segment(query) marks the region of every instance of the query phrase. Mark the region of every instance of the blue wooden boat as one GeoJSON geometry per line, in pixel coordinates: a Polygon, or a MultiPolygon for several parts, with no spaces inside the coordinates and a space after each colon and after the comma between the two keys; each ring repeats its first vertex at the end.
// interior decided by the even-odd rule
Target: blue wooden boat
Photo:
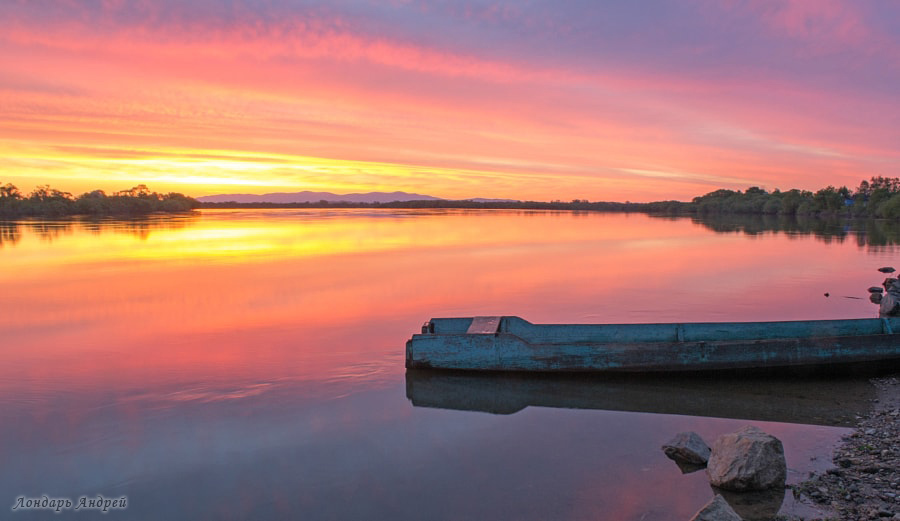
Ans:
{"type": "Polygon", "coordinates": [[[900,360],[900,322],[900,317],[801,321],[705,323],[611,324],[533,324],[516,316],[436,318],[425,323],[420,334],[414,334],[406,346],[406,367],[413,369],[436,369],[493,371],[586,372],[665,372],[812,366],[900,360]]]}

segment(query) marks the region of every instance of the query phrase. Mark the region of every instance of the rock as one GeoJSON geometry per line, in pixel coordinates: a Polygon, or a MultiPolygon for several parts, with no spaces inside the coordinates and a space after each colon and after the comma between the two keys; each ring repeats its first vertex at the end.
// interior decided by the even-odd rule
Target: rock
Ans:
{"type": "Polygon", "coordinates": [[[889,278],[884,280],[884,284],[886,291],[880,303],[880,307],[879,311],[881,315],[896,315],[900,314],[900,285],[896,284],[897,279],[889,278]]]}
{"type": "Polygon", "coordinates": [[[869,287],[868,290],[871,293],[881,293],[884,291],[884,287],[874,286],[873,287],[869,287]]]}
{"type": "Polygon", "coordinates": [[[896,285],[892,285],[887,291],[879,304],[879,314],[886,316],[891,316],[900,314],[900,289],[898,289],[896,285]]]}
{"type": "Polygon", "coordinates": [[[875,304],[880,304],[883,298],[882,294],[880,293],[871,293],[870,296],[870,301],[875,304]]]}
{"type": "Polygon", "coordinates": [[[712,485],[726,490],[741,491],[763,490],[775,487],[784,487],[786,476],[786,464],[783,447],[781,441],[753,426],[747,426],[735,432],[721,436],[714,442],[707,465],[707,474],[712,485]]]}
{"type": "Polygon", "coordinates": [[[710,456],[710,448],[698,434],[694,432],[681,432],[668,442],[662,448],[667,457],[675,461],[697,466],[705,466],[710,456]]]}
{"type": "Polygon", "coordinates": [[[886,273],[892,273],[896,271],[893,267],[882,267],[878,269],[879,272],[886,273]]]}
{"type": "Polygon", "coordinates": [[[721,495],[717,495],[690,519],[693,521],[742,521],[741,517],[736,513],[721,495]]]}

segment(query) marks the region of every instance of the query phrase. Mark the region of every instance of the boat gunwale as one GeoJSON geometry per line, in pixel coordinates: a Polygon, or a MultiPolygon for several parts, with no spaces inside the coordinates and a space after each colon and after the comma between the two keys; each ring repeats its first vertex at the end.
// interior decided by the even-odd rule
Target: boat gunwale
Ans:
{"type": "Polygon", "coordinates": [[[802,338],[851,337],[869,335],[889,335],[900,330],[900,317],[770,321],[716,322],[603,323],[583,324],[572,323],[548,324],[536,324],[516,316],[501,316],[496,332],[469,332],[467,322],[473,322],[483,317],[445,318],[433,318],[424,324],[422,335],[448,336],[453,335],[510,334],[532,344],[576,343],[580,344],[601,343],[605,344],[686,341],[722,342],[733,340],[760,340],[802,338]],[[580,340],[578,336],[566,338],[565,334],[608,333],[612,337],[608,340],[580,340]],[[466,329],[447,331],[435,326],[448,322],[458,325],[462,323],[466,329]],[[639,337],[627,338],[634,332],[655,334],[656,341],[639,337]],[[749,335],[757,330],[766,330],[766,335],[749,335]],[[547,333],[558,333],[550,341],[546,341],[547,333]],[[748,334],[741,335],[745,330],[748,334]]]}

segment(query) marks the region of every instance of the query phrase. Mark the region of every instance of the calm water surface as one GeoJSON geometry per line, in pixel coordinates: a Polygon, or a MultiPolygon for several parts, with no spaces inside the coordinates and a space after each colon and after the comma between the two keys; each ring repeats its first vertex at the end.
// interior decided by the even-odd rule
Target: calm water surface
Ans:
{"type": "MultiPolygon", "coordinates": [[[[17,497],[128,497],[128,510],[109,512],[103,519],[192,520],[215,519],[567,519],[686,520],[713,496],[702,472],[684,475],[658,448],[680,430],[696,430],[708,440],[752,422],[784,440],[792,482],[828,465],[827,451],[847,430],[839,418],[826,418],[829,403],[853,408],[870,397],[858,381],[833,381],[792,387],[784,408],[764,409],[780,383],[757,380],[739,384],[602,380],[455,380],[405,374],[403,343],[429,317],[515,314],[535,322],[617,322],[820,319],[875,316],[864,289],[882,280],[875,268],[894,261],[894,249],[794,233],[719,233],[685,219],[665,220],[642,215],[493,211],[274,210],[270,211],[206,211],[190,216],[133,221],[4,223],[0,225],[0,508],[11,519],[102,517],[94,512],[11,512],[17,497]]],[[[789,495],[772,500],[771,511],[805,511],[789,495]]]]}

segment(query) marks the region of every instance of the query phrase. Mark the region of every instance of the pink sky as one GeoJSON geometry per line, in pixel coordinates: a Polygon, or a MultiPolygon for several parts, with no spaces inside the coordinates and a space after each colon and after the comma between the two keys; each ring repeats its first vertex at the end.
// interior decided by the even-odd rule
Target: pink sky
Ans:
{"type": "Polygon", "coordinates": [[[0,183],[10,182],[27,192],[42,183],[77,194],[96,188],[113,191],[143,183],[158,191],[176,191],[196,196],[218,193],[325,190],[339,193],[400,190],[450,198],[483,197],[641,201],[690,198],[719,188],[816,189],[830,185],[855,187],[864,177],[900,176],[900,4],[880,1],[841,2],[828,0],[642,2],[336,1],[238,0],[234,1],[16,0],[0,4],[0,183]]]}

